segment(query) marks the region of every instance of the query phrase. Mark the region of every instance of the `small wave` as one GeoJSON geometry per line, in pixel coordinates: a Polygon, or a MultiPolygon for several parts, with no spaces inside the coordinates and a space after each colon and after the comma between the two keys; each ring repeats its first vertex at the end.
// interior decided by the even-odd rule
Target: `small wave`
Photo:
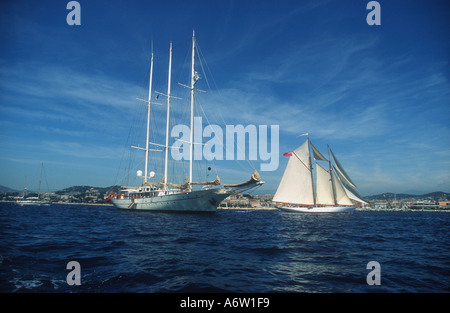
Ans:
{"type": "Polygon", "coordinates": [[[161,292],[165,292],[184,293],[226,293],[233,292],[213,285],[198,283],[189,283],[184,286],[180,287],[179,289],[173,290],[161,290],[161,292]]]}
{"type": "Polygon", "coordinates": [[[281,254],[289,250],[289,248],[283,248],[276,246],[273,246],[269,247],[264,247],[252,248],[251,250],[257,253],[270,256],[273,256],[281,254]]]}
{"type": "Polygon", "coordinates": [[[85,282],[81,282],[84,288],[91,292],[153,292],[153,286],[162,280],[161,278],[147,272],[139,272],[137,273],[121,273],[111,277],[104,279],[103,278],[107,273],[99,273],[94,276],[91,276],[85,279],[85,282]]]}
{"type": "Polygon", "coordinates": [[[198,241],[198,238],[190,237],[183,237],[173,240],[173,242],[178,243],[184,244],[188,243],[192,243],[198,241]]]}

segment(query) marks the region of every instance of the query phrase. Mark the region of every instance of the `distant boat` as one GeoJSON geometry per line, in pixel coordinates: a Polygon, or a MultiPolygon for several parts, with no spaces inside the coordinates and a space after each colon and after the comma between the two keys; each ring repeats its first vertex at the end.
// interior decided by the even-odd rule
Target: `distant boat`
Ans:
{"type": "Polygon", "coordinates": [[[17,205],[22,206],[30,205],[37,206],[49,206],[51,203],[47,201],[42,200],[41,198],[40,189],[42,178],[43,162],[41,162],[40,177],[39,182],[38,193],[37,197],[26,197],[27,191],[26,182],[25,184],[21,200],[17,200],[16,203],[17,205]]]}
{"type": "Polygon", "coordinates": [[[329,160],[327,160],[311,142],[308,138],[301,146],[291,152],[283,154],[290,157],[282,179],[272,200],[278,209],[291,212],[318,213],[353,212],[356,207],[351,200],[357,201],[362,203],[366,203],[359,195],[354,184],[334,155],[330,148],[328,147],[329,160]],[[317,161],[323,161],[328,162],[328,170],[318,163],[317,161]],[[315,166],[315,178],[313,174],[313,166],[315,166]],[[331,156],[333,157],[334,166],[331,161],[331,156]]]}
{"type": "MultiPolygon", "coordinates": [[[[184,184],[176,184],[169,182],[168,173],[168,155],[170,147],[168,142],[169,134],[170,100],[175,97],[171,96],[171,76],[172,44],[170,44],[168,84],[168,90],[167,94],[157,93],[167,98],[166,133],[165,145],[153,143],[149,142],[149,136],[151,108],[152,79],[153,69],[153,52],[151,59],[150,76],[148,100],[143,100],[148,103],[147,118],[147,128],[145,148],[133,147],[145,151],[145,165],[142,185],[137,187],[122,187],[120,191],[116,194],[112,192],[110,196],[107,200],[112,202],[116,208],[120,209],[175,212],[179,211],[184,212],[215,212],[220,203],[231,194],[248,190],[262,184],[260,177],[256,169],[248,181],[238,184],[222,185],[218,176],[214,181],[204,182],[194,182],[192,173],[193,159],[193,147],[194,143],[193,132],[193,119],[194,107],[195,85],[200,77],[195,70],[195,46],[196,42],[194,33],[192,39],[192,58],[190,78],[190,86],[182,86],[190,89],[190,139],[188,143],[190,148],[189,173],[189,177],[184,184]],[[165,156],[164,169],[164,175],[161,182],[149,182],[148,180],[154,177],[155,173],[148,170],[149,151],[162,152],[163,150],[150,149],[149,144],[159,147],[164,150],[165,156]],[[195,185],[203,186],[200,189],[194,190],[195,185]]],[[[137,177],[142,177],[142,171],[138,171],[137,177]]]]}

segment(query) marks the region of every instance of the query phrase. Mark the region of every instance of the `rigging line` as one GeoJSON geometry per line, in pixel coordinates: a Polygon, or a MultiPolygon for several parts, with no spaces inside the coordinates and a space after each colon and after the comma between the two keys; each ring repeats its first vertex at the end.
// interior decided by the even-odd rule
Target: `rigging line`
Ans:
{"type": "Polygon", "coordinates": [[[295,156],[308,170],[309,171],[311,172],[312,171],[312,167],[311,170],[300,158],[294,151],[292,152],[295,156]]]}
{"type": "Polygon", "coordinates": [[[42,162],[42,167],[44,175],[45,182],[46,182],[48,192],[50,192],[47,179],[45,168],[43,165],[43,164],[42,162]]]}
{"type": "MultiPolygon", "coordinates": [[[[211,124],[204,110],[203,106],[199,101],[199,106],[203,113],[204,118],[205,117],[209,127],[211,124]]],[[[239,161],[241,160],[236,160],[236,162],[243,170],[247,170],[247,168],[243,166],[243,164],[239,161]]],[[[212,160],[214,165],[214,170],[215,168],[216,175],[218,175],[217,167],[214,157],[212,160]]],[[[222,150],[225,146],[225,144],[222,139],[222,138],[218,138],[222,146],[222,150]]]]}
{"type": "MultiPolygon", "coordinates": [[[[124,167],[125,175],[124,175],[121,180],[123,183],[127,170],[123,164],[125,164],[125,156],[127,152],[129,152],[128,148],[131,143],[132,132],[134,128],[133,126],[135,121],[137,120],[138,111],[136,108],[134,111],[134,115],[132,121],[133,121],[130,126],[128,132],[127,138],[123,147],[122,154],[117,170],[115,179],[114,184],[115,186],[119,181],[119,174],[122,168],[123,165],[124,167]]],[[[128,169],[130,167],[129,163],[128,165],[128,169]]]]}
{"type": "MultiPolygon", "coordinates": [[[[235,163],[239,165],[243,170],[249,170],[239,161],[241,160],[235,160],[235,163]]],[[[200,105],[201,108],[206,119],[208,123],[208,126],[212,126],[211,125],[203,109],[203,106],[200,105]]],[[[217,168],[217,166],[214,158],[212,159],[215,169],[216,175],[218,175],[217,168]]],[[[225,146],[221,138],[218,138],[220,142],[222,145],[222,150],[225,146]]]]}
{"type": "MultiPolygon", "coordinates": [[[[199,106],[208,124],[208,126],[211,126],[211,124],[207,116],[204,111],[202,104],[198,101],[197,101],[198,103],[197,110],[199,110],[199,106]]],[[[212,160],[214,165],[214,169],[217,176],[218,176],[217,166],[216,165],[214,157],[212,160]]],[[[223,141],[222,143],[222,148],[223,146],[223,141]]],[[[206,161],[206,158],[205,159],[206,161]]]]}
{"type": "MultiPolygon", "coordinates": [[[[209,127],[211,124],[204,110],[202,105],[199,102],[199,105],[207,121],[209,127]]],[[[236,162],[242,169],[247,170],[247,168],[243,166],[243,164],[239,161],[241,160],[235,160],[236,162]]],[[[222,148],[226,147],[225,143],[223,142],[222,138],[218,138],[221,144],[222,144],[222,148]]],[[[214,165],[216,168],[216,164],[214,158],[213,161],[214,165]]],[[[217,171],[217,167],[216,169],[215,167],[216,175],[218,175],[217,171]]],[[[251,167],[254,169],[255,169],[252,165],[251,167]]]]}
{"type": "MultiPolygon", "coordinates": [[[[186,48],[185,57],[181,67],[179,68],[178,73],[178,78],[176,81],[180,82],[181,80],[182,82],[181,78],[185,73],[185,71],[184,71],[186,67],[190,68],[190,64],[187,62],[190,62],[190,58],[191,48],[186,48]]],[[[190,40],[191,44],[187,44],[188,47],[191,46],[192,48],[192,40],[190,40]]],[[[190,72],[189,70],[189,75],[187,79],[189,82],[190,80],[190,72]]]]}
{"type": "MultiPolygon", "coordinates": [[[[212,161],[212,166],[217,177],[218,175],[219,177],[218,169],[216,168],[218,168],[214,157],[212,160],[208,160],[205,156],[204,162],[205,160],[205,179],[207,182],[207,177],[209,176],[208,163],[210,161],[212,161]]],[[[197,109],[197,113],[200,117],[202,115],[200,111],[200,108],[203,113],[203,117],[204,116],[208,124],[208,126],[211,126],[211,124],[206,114],[205,113],[202,105],[198,99],[197,100],[198,104],[196,108],[197,109]]],[[[200,165],[198,165],[199,171],[201,170],[200,165]]],[[[202,149],[202,152],[204,152],[204,146],[202,149]]]]}
{"type": "MultiPolygon", "coordinates": [[[[211,71],[206,60],[203,55],[199,46],[197,42],[196,46],[199,57],[199,62],[201,66],[205,80],[207,84],[209,89],[212,91],[212,89],[209,83],[205,70],[203,66],[202,57],[205,61],[205,64],[210,74],[212,72],[211,71]]],[[[224,125],[227,125],[221,111],[219,109],[219,105],[218,107],[217,102],[213,93],[211,92],[212,98],[213,96],[213,101],[216,105],[221,118],[224,125]]],[[[253,170],[257,170],[253,164],[249,159],[245,158],[245,159],[249,165],[253,170]]],[[[212,79],[218,93],[220,93],[216,83],[214,79],[214,76],[211,74],[212,79]]],[[[236,145],[236,146],[240,153],[242,151],[238,145],[236,145]]]]}

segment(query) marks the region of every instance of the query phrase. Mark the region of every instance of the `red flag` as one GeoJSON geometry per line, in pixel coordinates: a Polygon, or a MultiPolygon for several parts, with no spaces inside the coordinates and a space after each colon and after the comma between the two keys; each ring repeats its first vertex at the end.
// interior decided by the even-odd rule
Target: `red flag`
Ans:
{"type": "Polygon", "coordinates": [[[107,198],[105,202],[109,202],[110,199],[114,196],[114,192],[112,191],[111,190],[110,196],[107,198]]]}
{"type": "Polygon", "coordinates": [[[286,152],[288,153],[284,153],[283,156],[292,156],[292,152],[286,152]]]}

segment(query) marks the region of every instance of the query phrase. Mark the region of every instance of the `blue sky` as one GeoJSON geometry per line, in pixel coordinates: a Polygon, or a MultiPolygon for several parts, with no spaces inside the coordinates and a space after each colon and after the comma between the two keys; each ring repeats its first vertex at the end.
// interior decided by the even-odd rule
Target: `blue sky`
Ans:
{"type": "MultiPolygon", "coordinates": [[[[70,26],[66,24],[67,1],[44,1],[1,1],[0,9],[0,184],[20,190],[26,177],[28,189],[37,189],[40,162],[44,162],[49,189],[56,190],[75,185],[109,186],[115,183],[137,104],[136,97],[145,98],[152,40],[155,54],[155,83],[165,92],[169,41],[173,41],[174,57],[173,83],[188,83],[180,74],[188,52],[193,28],[214,80],[221,113],[229,124],[280,125],[280,155],[299,146],[305,139],[300,134],[308,132],[313,143],[324,152],[328,143],[364,196],[384,192],[413,192],[450,191],[450,65],[450,5],[445,1],[381,1],[381,26],[369,26],[366,22],[368,1],[287,1],[251,0],[233,1],[81,1],[81,26],[70,26]]],[[[222,161],[218,169],[220,177],[227,182],[246,180],[253,169],[243,170],[247,162],[222,161]]],[[[279,170],[260,173],[266,184],[258,193],[274,193],[288,160],[280,156],[279,170]]],[[[259,161],[252,161],[253,166],[258,167],[259,161]]]]}

